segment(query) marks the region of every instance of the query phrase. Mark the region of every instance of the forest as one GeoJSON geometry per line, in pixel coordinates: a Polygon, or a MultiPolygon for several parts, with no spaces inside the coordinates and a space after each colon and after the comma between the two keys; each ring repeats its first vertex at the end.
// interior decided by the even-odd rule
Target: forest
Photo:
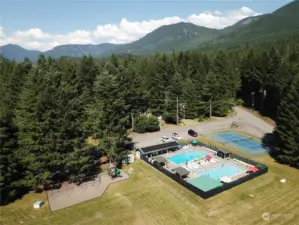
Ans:
{"type": "MultiPolygon", "coordinates": [[[[127,55],[120,57],[113,55],[107,60],[94,59],[90,55],[78,60],[65,58],[55,59],[40,55],[35,65],[27,59],[19,63],[0,57],[1,107],[0,129],[1,147],[1,174],[0,178],[1,188],[1,204],[6,204],[24,193],[37,187],[45,188],[49,184],[82,178],[94,173],[99,156],[107,155],[114,163],[119,163],[127,152],[130,141],[128,135],[132,125],[132,115],[140,118],[139,123],[144,123],[144,113],[150,113],[156,116],[162,116],[175,123],[176,104],[179,103],[179,118],[199,119],[209,116],[209,106],[211,101],[213,116],[226,116],[235,104],[242,104],[246,107],[250,107],[275,120],[274,146],[270,153],[278,162],[299,168],[299,37],[291,37],[231,51],[216,51],[208,54],[198,51],[174,52],[170,54],[157,54],[146,57],[127,55]],[[96,138],[99,145],[92,145],[87,141],[88,137],[96,138]]],[[[155,121],[150,121],[144,132],[154,130],[155,121]]]]}

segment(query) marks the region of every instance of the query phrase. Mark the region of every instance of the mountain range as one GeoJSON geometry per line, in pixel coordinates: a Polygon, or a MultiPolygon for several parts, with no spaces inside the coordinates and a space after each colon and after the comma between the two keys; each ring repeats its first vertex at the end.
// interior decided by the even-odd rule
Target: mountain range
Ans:
{"type": "Polygon", "coordinates": [[[74,44],[58,46],[48,51],[43,52],[32,50],[27,50],[17,45],[8,44],[0,47],[0,52],[6,58],[21,61],[26,57],[35,62],[39,54],[56,58],[63,56],[72,57],[81,57],[85,55],[91,55],[95,57],[106,57],[112,54],[124,54],[129,53],[137,55],[146,55],[153,54],[157,52],[167,52],[195,49],[203,50],[226,49],[232,49],[241,47],[249,44],[272,39],[273,37],[277,37],[289,35],[299,35],[299,1],[295,0],[271,13],[258,16],[245,18],[233,25],[220,30],[203,27],[188,23],[182,22],[175,24],[162,26],[151,32],[140,39],[131,43],[121,45],[105,43],[97,45],[74,45],[74,44]]]}

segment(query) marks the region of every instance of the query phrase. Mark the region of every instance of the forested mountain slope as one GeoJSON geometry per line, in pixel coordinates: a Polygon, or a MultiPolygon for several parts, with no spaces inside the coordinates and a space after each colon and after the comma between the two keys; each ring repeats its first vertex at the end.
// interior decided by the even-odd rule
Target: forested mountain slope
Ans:
{"type": "MultiPolygon", "coordinates": [[[[229,27],[219,30],[202,27],[189,23],[182,22],[177,24],[167,25],[160,27],[136,41],[127,44],[117,45],[104,43],[99,45],[68,45],[58,46],[51,50],[43,53],[47,56],[57,58],[62,56],[75,57],[81,57],[85,55],[91,55],[94,57],[108,57],[112,54],[126,54],[130,53],[136,55],[151,55],[158,52],[170,53],[175,50],[176,51],[198,49],[206,51],[225,49],[234,49],[246,47],[247,45],[285,37],[299,35],[299,0],[290,3],[271,13],[253,17],[246,18],[229,27]]],[[[4,57],[18,61],[22,61],[26,56],[31,60],[36,61],[37,57],[40,53],[39,51],[30,51],[14,45],[8,45],[0,47],[0,51],[4,57]]]]}

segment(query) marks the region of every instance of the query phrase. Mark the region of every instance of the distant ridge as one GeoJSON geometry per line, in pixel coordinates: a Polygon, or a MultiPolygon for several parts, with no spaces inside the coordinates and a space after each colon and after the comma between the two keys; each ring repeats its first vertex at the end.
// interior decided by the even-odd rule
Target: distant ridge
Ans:
{"type": "MultiPolygon", "coordinates": [[[[299,35],[299,0],[291,2],[271,13],[253,17],[249,17],[241,20],[233,25],[220,30],[201,27],[191,23],[182,22],[175,24],[162,26],[141,38],[131,43],[121,45],[105,43],[97,45],[62,45],[42,53],[46,56],[50,56],[56,58],[63,56],[72,57],[81,57],[85,55],[91,55],[95,57],[108,57],[112,54],[122,54],[149,55],[158,52],[163,52],[168,53],[174,51],[179,51],[193,49],[198,49],[204,51],[222,49],[232,49],[241,47],[250,44],[272,39],[276,37],[282,37],[290,35],[299,35]]],[[[0,52],[4,57],[12,60],[21,61],[26,57],[35,62],[41,51],[27,50],[19,46],[10,44],[0,47],[0,52]]]]}

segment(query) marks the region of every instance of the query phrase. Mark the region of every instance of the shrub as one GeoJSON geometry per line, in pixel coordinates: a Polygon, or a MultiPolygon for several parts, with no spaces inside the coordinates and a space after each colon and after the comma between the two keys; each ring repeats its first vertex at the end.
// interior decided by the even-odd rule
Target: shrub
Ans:
{"type": "Polygon", "coordinates": [[[235,103],[235,104],[239,106],[244,104],[244,101],[241,99],[237,99],[235,103]]]}
{"type": "Polygon", "coordinates": [[[165,112],[163,115],[163,120],[168,124],[176,124],[176,115],[173,113],[165,112]]]}
{"type": "Polygon", "coordinates": [[[138,132],[136,133],[141,133],[150,132],[159,131],[160,129],[159,121],[158,121],[157,117],[153,116],[148,116],[150,117],[144,116],[139,116],[141,117],[137,118],[134,131],[138,132]]]}
{"type": "Polygon", "coordinates": [[[203,115],[202,115],[198,117],[198,122],[200,122],[204,121],[206,117],[203,115]]]}

